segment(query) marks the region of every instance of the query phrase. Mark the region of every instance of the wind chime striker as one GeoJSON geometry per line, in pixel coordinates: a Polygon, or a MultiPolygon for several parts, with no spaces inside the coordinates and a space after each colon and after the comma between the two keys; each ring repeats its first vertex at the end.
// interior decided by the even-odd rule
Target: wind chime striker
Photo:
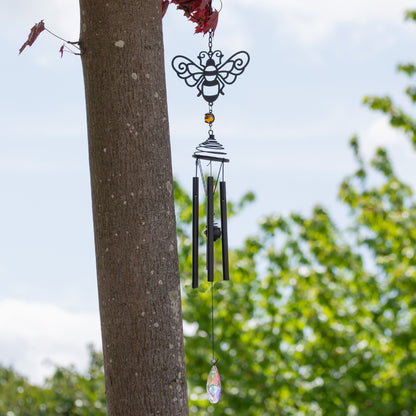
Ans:
{"type": "Polygon", "coordinates": [[[198,56],[199,64],[182,55],[175,56],[172,61],[172,66],[176,73],[190,87],[196,87],[198,93],[208,104],[208,110],[203,120],[209,125],[208,138],[197,146],[192,156],[195,160],[195,174],[193,178],[192,201],[193,208],[192,233],[192,287],[197,289],[199,282],[198,266],[199,262],[199,240],[200,236],[199,225],[199,184],[201,178],[206,199],[206,228],[203,233],[206,237],[206,261],[207,279],[211,284],[212,303],[211,308],[212,312],[211,316],[212,324],[211,336],[212,340],[212,351],[211,370],[208,377],[207,384],[208,400],[212,403],[218,403],[221,392],[221,382],[216,363],[214,348],[214,324],[213,301],[214,263],[214,242],[220,238],[222,242],[222,262],[223,280],[229,280],[227,216],[226,184],[225,179],[225,164],[229,162],[224,147],[216,140],[213,130],[213,125],[215,118],[213,111],[213,105],[220,95],[224,95],[224,88],[226,84],[233,84],[239,75],[243,73],[250,60],[248,53],[244,51],[238,51],[222,64],[223,54],[220,50],[212,50],[213,32],[209,30],[208,51],[201,51],[198,56]],[[220,209],[220,227],[214,218],[214,195],[219,189],[220,209]]]}

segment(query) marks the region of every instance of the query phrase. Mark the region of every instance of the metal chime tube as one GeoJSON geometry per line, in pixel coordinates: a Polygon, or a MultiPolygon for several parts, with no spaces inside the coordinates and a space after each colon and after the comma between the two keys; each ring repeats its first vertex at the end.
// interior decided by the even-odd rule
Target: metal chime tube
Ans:
{"type": "Polygon", "coordinates": [[[209,282],[214,282],[214,179],[212,176],[208,176],[207,179],[207,273],[209,282]]]}
{"type": "Polygon", "coordinates": [[[199,237],[199,177],[193,177],[193,194],[192,211],[193,215],[192,220],[192,287],[197,289],[198,285],[198,271],[199,237]]]}
{"type": "Polygon", "coordinates": [[[228,249],[228,242],[227,219],[227,209],[226,190],[226,186],[225,181],[220,181],[220,198],[221,220],[222,246],[222,252],[223,274],[223,280],[229,280],[229,272],[228,249]]]}

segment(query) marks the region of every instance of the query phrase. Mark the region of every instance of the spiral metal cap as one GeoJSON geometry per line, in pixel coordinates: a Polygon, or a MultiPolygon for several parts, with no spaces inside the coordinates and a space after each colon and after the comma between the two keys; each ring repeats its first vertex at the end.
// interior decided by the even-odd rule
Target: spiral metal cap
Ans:
{"type": "Polygon", "coordinates": [[[211,133],[207,140],[197,146],[195,151],[193,155],[194,158],[214,161],[225,162],[229,162],[229,159],[226,158],[227,154],[222,144],[219,143],[215,138],[214,134],[211,133]]]}

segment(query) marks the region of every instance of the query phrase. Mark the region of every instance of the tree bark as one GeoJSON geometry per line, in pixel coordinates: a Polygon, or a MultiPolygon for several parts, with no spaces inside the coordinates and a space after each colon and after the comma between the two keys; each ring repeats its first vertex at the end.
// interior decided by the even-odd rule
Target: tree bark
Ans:
{"type": "Polygon", "coordinates": [[[92,197],[100,312],[105,370],[108,416],[188,415],[187,390],[185,368],[178,259],[166,93],[160,0],[132,0],[114,1],[80,0],[81,18],[80,42],[85,84],[92,197]]]}

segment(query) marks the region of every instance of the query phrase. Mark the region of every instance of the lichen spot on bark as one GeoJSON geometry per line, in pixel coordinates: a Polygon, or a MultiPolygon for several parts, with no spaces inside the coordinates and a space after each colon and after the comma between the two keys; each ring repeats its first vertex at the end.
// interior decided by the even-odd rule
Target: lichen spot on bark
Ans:
{"type": "Polygon", "coordinates": [[[177,313],[179,310],[180,301],[180,297],[178,291],[173,290],[168,292],[168,295],[170,299],[172,308],[174,313],[177,313]]]}
{"type": "Polygon", "coordinates": [[[133,80],[137,80],[138,78],[138,77],[137,73],[133,72],[132,75],[131,74],[133,80]]]}
{"type": "Polygon", "coordinates": [[[119,40],[114,43],[114,44],[116,47],[123,48],[125,44],[126,43],[122,40],[119,40]]]}

